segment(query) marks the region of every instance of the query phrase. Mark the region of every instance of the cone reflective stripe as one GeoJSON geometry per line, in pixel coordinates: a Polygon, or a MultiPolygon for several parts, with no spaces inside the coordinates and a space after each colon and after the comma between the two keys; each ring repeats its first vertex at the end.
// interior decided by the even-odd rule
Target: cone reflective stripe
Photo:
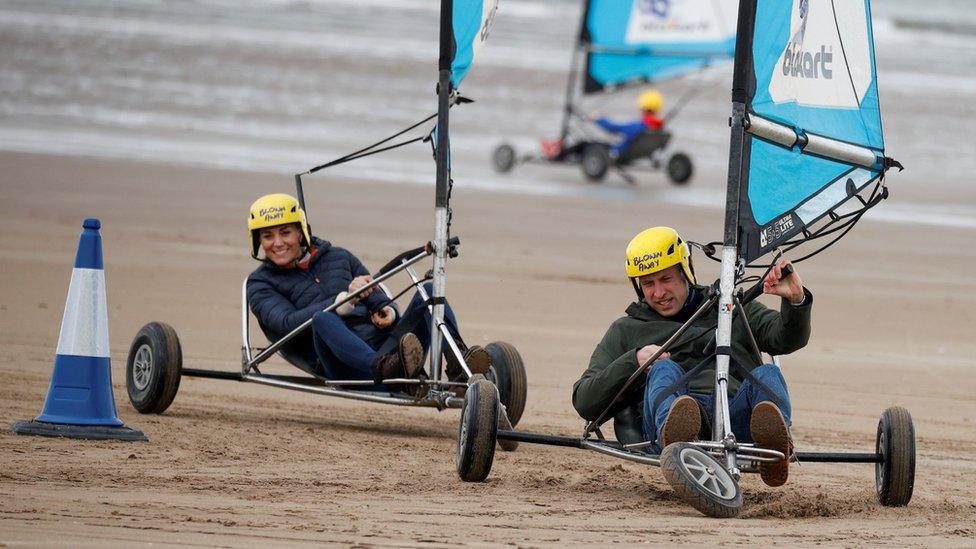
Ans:
{"type": "Polygon", "coordinates": [[[33,421],[15,423],[13,430],[19,434],[28,434],[82,438],[146,440],[145,436],[139,431],[123,427],[123,423],[117,416],[112,386],[107,307],[99,219],[85,219],[69,287],[58,342],[51,381],[42,413],[33,421]]]}

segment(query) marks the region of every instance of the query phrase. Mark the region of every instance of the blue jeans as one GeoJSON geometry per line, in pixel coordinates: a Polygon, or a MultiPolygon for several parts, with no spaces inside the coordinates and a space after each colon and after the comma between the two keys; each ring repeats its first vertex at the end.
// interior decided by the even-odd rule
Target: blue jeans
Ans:
{"type": "MultiPolygon", "coordinates": [[[[643,413],[643,431],[647,440],[656,439],[659,444],[651,449],[660,452],[661,432],[671,405],[678,396],[689,395],[696,399],[703,409],[704,421],[710,423],[714,417],[715,395],[690,392],[687,385],[680,387],[663,399],[656,409],[652,409],[654,401],[684,374],[684,370],[674,361],[664,359],[656,362],[648,375],[645,391],[643,413]]],[[[771,397],[749,379],[743,381],[734,397],[729,402],[730,421],[733,433],[739,442],[752,442],[749,425],[753,408],[762,401],[781,402],[780,410],[786,421],[787,425],[791,425],[791,406],[786,383],[779,368],[774,364],[764,364],[752,370],[751,374],[760,381],[774,393],[771,397]]]]}
{"type": "MultiPolygon", "coordinates": [[[[373,367],[378,350],[386,340],[378,337],[371,343],[364,340],[346,324],[340,316],[333,312],[317,312],[313,318],[313,338],[316,354],[323,367],[326,378],[336,380],[375,380],[373,367]]],[[[400,317],[405,317],[419,308],[423,308],[423,320],[417,323],[410,331],[416,335],[426,350],[430,343],[430,326],[431,316],[418,291],[400,317]]],[[[445,303],[444,321],[454,337],[460,339],[457,320],[450,306],[445,303]]],[[[424,286],[429,295],[433,290],[429,283],[424,286]]]]}

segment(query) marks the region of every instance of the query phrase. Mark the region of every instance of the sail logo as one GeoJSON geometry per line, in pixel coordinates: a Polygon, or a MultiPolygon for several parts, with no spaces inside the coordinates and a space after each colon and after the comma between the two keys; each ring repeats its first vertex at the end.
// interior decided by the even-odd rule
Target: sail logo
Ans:
{"type": "Polygon", "coordinates": [[[638,0],[637,7],[641,13],[655,16],[662,19],[666,19],[668,17],[670,10],[670,0],[638,0]]]}
{"type": "Polygon", "coordinates": [[[498,8],[496,0],[485,17],[482,26],[480,36],[480,41],[483,42],[487,40],[490,31],[493,25],[494,19],[498,8]]]}
{"type": "Polygon", "coordinates": [[[764,248],[776,242],[788,234],[795,226],[792,215],[788,215],[780,219],[760,231],[760,247],[764,248]]]}
{"type": "Polygon", "coordinates": [[[802,44],[795,44],[791,43],[787,48],[783,57],[782,72],[785,76],[809,78],[825,78],[830,80],[833,76],[833,71],[830,67],[833,61],[833,53],[827,50],[825,45],[820,45],[820,51],[814,54],[802,49],[802,44]]]}
{"type": "Polygon", "coordinates": [[[874,79],[874,70],[870,42],[870,28],[865,3],[860,1],[834,2],[827,0],[793,0],[793,3],[773,2],[763,12],[763,27],[783,27],[789,19],[789,33],[761,33],[758,18],[754,42],[755,51],[781,51],[780,56],[771,59],[755,57],[757,78],[767,77],[769,98],[776,103],[793,103],[803,106],[855,109],[859,107],[874,79]]]}
{"type": "Polygon", "coordinates": [[[692,44],[698,42],[724,41],[734,36],[736,10],[723,5],[724,2],[709,3],[698,0],[634,0],[631,6],[624,43],[634,45],[664,42],[692,44]]]}

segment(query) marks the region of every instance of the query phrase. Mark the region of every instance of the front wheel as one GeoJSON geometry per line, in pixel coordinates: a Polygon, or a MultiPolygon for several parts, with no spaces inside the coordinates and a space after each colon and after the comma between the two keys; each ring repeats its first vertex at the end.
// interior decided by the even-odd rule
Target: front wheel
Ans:
{"type": "Polygon", "coordinates": [[[492,466],[497,438],[499,406],[498,393],[494,385],[482,376],[476,373],[466,392],[462,409],[456,447],[456,471],[462,480],[468,482],[481,482],[488,476],[492,466]]]}
{"type": "Polygon", "coordinates": [[[527,395],[527,377],[523,360],[519,352],[512,344],[502,341],[488,343],[485,349],[491,360],[491,368],[488,375],[488,379],[493,382],[498,389],[500,401],[505,407],[509,421],[513,427],[517,425],[524,412],[527,395]]]}
{"type": "Polygon", "coordinates": [[[580,160],[583,173],[588,180],[594,183],[600,183],[605,176],[609,168],[611,160],[608,149],[605,145],[597,144],[590,144],[585,147],[580,160]]]}
{"type": "Polygon", "coordinates": [[[693,166],[690,157],[683,153],[678,152],[670,157],[667,164],[667,173],[670,179],[674,184],[681,185],[686,183],[691,177],[693,173],[693,166]]]}
{"type": "Polygon", "coordinates": [[[501,173],[506,173],[514,167],[516,158],[515,157],[515,149],[509,144],[502,144],[495,148],[492,155],[492,163],[496,172],[501,173]]]}
{"type": "Polygon", "coordinates": [[[182,362],[181,346],[175,330],[167,324],[160,322],[151,322],[141,328],[131,344],[126,367],[126,384],[128,396],[134,408],[139,412],[145,414],[164,412],[171,404],[178,390],[181,378],[182,362]]]}
{"type": "Polygon", "coordinates": [[[908,504],[913,494],[916,455],[914,426],[910,413],[904,407],[890,407],[883,412],[879,421],[876,442],[876,452],[881,455],[882,461],[876,464],[876,491],[879,502],[886,506],[904,506],[908,504]]]}
{"type": "Polygon", "coordinates": [[[718,461],[692,444],[682,442],[668,445],[661,454],[660,465],[665,478],[681,499],[707,516],[717,518],[731,518],[738,514],[742,505],[742,496],[740,488],[735,480],[718,461]]]}

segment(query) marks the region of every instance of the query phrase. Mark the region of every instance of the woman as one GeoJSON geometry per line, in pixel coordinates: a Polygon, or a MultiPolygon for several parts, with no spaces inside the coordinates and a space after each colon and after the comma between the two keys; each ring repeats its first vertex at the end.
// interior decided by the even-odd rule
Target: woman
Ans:
{"type": "MultiPolygon", "coordinates": [[[[266,335],[272,341],[278,340],[309,319],[313,319],[310,338],[297,337],[282,350],[288,357],[304,362],[317,373],[333,380],[371,379],[378,383],[385,379],[420,377],[424,353],[430,342],[430,321],[429,314],[396,342],[387,343],[400,316],[396,307],[377,287],[359,291],[373,280],[368,271],[352,253],[311,235],[304,211],[296,199],[286,194],[270,194],[260,198],[251,206],[248,225],[251,241],[251,256],[263,263],[247,279],[248,304],[266,335]],[[326,308],[354,293],[353,299],[332,311],[324,312],[326,308]],[[384,347],[396,347],[388,353],[377,352],[384,347]]],[[[464,347],[458,334],[457,321],[450,307],[445,306],[445,322],[461,347],[467,364],[473,373],[486,373],[490,365],[487,353],[480,346],[464,347]]],[[[463,377],[463,370],[451,353],[447,353],[447,375],[453,380],[463,377]]],[[[405,315],[421,307],[427,313],[424,301],[417,294],[408,306],[405,315]]]]}

